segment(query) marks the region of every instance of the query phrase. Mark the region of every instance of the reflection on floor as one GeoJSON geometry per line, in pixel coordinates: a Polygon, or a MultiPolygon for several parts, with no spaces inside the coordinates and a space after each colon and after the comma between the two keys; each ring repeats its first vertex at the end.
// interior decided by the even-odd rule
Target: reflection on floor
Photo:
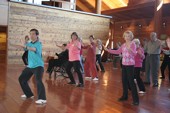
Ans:
{"type": "MultiPolygon", "coordinates": [[[[18,77],[25,66],[19,65],[6,65],[5,63],[1,63],[0,66],[0,113],[169,113],[170,105],[170,92],[168,92],[169,85],[170,85],[168,80],[163,81],[159,80],[161,86],[157,88],[153,88],[150,86],[146,86],[147,92],[146,94],[140,96],[140,106],[131,106],[132,101],[131,92],[129,92],[129,97],[128,101],[124,102],[118,102],[117,99],[121,96],[122,92],[121,79],[121,69],[114,70],[111,63],[104,63],[107,72],[103,73],[99,72],[99,81],[97,82],[92,81],[88,80],[85,81],[85,88],[78,88],[74,86],[66,84],[68,80],[61,77],[49,79],[47,74],[44,74],[43,80],[46,89],[47,99],[47,104],[42,106],[34,103],[35,99],[22,100],[20,97],[21,94],[23,94],[20,87],[18,81],[18,77]]],[[[30,85],[34,93],[36,94],[36,85],[35,87],[34,79],[30,79],[30,85]]]]}

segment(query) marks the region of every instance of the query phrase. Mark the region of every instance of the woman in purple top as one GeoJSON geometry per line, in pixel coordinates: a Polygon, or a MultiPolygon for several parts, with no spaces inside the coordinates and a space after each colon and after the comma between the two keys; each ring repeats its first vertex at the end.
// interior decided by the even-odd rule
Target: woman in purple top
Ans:
{"type": "Polygon", "coordinates": [[[109,52],[109,53],[116,54],[121,54],[122,52],[122,78],[123,90],[123,94],[121,98],[119,98],[119,101],[126,101],[128,98],[128,83],[129,83],[132,93],[133,102],[132,105],[139,105],[139,99],[136,86],[134,82],[134,68],[135,62],[136,50],[136,46],[134,42],[132,41],[133,37],[134,37],[132,32],[130,31],[125,31],[123,35],[124,40],[125,38],[125,43],[123,44],[122,45],[118,50],[113,50],[105,48],[105,50],[109,52]]]}
{"type": "Polygon", "coordinates": [[[136,80],[140,91],[138,92],[142,94],[145,93],[145,87],[143,82],[141,78],[140,77],[140,69],[141,71],[143,61],[145,57],[144,53],[144,49],[140,46],[140,42],[139,39],[135,39],[132,41],[136,44],[137,50],[136,49],[137,53],[135,57],[135,63],[134,76],[136,80]]]}

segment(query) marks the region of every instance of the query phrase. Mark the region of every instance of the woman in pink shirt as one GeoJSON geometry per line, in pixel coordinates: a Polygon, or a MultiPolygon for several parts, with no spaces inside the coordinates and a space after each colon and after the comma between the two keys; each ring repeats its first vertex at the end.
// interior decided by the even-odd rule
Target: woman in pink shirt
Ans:
{"type": "Polygon", "coordinates": [[[139,105],[139,99],[136,86],[134,82],[134,68],[135,62],[136,50],[136,46],[134,42],[132,41],[133,37],[134,37],[132,32],[130,31],[125,31],[123,35],[123,39],[124,38],[126,42],[123,44],[122,45],[118,50],[113,50],[105,48],[105,50],[109,52],[109,53],[116,54],[121,54],[122,52],[122,80],[123,90],[123,94],[121,98],[119,98],[119,101],[126,101],[128,98],[128,83],[129,83],[132,93],[133,102],[132,105],[139,105]]]}
{"type": "Polygon", "coordinates": [[[69,61],[68,65],[66,69],[66,71],[71,81],[67,84],[76,84],[75,80],[74,79],[73,75],[71,71],[71,69],[73,66],[75,71],[78,75],[79,81],[79,85],[78,83],[77,87],[84,87],[84,84],[82,74],[80,70],[81,68],[80,60],[80,56],[81,44],[78,38],[78,36],[76,32],[74,32],[71,34],[71,38],[72,40],[68,45],[67,43],[67,47],[69,51],[69,61]]]}
{"type": "Polygon", "coordinates": [[[145,57],[143,48],[140,46],[140,42],[139,39],[135,39],[132,41],[136,44],[137,50],[136,48],[137,53],[135,57],[135,63],[134,76],[136,80],[140,91],[138,92],[142,94],[145,93],[145,87],[143,82],[141,78],[140,77],[140,69],[141,71],[143,61],[145,57]]]}

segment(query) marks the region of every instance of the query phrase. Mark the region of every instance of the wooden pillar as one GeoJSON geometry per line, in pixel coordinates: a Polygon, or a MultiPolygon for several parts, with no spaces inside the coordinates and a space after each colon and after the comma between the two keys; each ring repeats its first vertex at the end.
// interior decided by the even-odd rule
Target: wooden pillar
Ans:
{"type": "Polygon", "coordinates": [[[96,12],[97,14],[101,14],[101,10],[102,0],[96,0],[95,4],[96,3],[95,5],[96,7],[96,12]]]}
{"type": "Polygon", "coordinates": [[[111,46],[113,42],[113,48],[115,44],[114,40],[115,34],[115,21],[113,19],[111,22],[111,46]]]}
{"type": "Polygon", "coordinates": [[[162,24],[162,10],[163,0],[155,0],[155,6],[154,19],[154,30],[157,34],[159,38],[161,34],[162,24]]]}

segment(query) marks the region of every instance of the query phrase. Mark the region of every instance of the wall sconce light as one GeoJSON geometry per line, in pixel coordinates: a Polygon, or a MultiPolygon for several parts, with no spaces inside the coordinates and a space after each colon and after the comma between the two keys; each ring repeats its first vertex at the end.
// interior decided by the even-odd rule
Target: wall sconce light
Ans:
{"type": "Polygon", "coordinates": [[[138,26],[140,30],[142,27],[142,25],[140,24],[138,26]]]}
{"type": "Polygon", "coordinates": [[[166,22],[163,22],[162,25],[165,29],[166,26],[166,22]]]}
{"type": "Polygon", "coordinates": [[[123,26],[120,26],[121,29],[123,29],[123,26]]]}

